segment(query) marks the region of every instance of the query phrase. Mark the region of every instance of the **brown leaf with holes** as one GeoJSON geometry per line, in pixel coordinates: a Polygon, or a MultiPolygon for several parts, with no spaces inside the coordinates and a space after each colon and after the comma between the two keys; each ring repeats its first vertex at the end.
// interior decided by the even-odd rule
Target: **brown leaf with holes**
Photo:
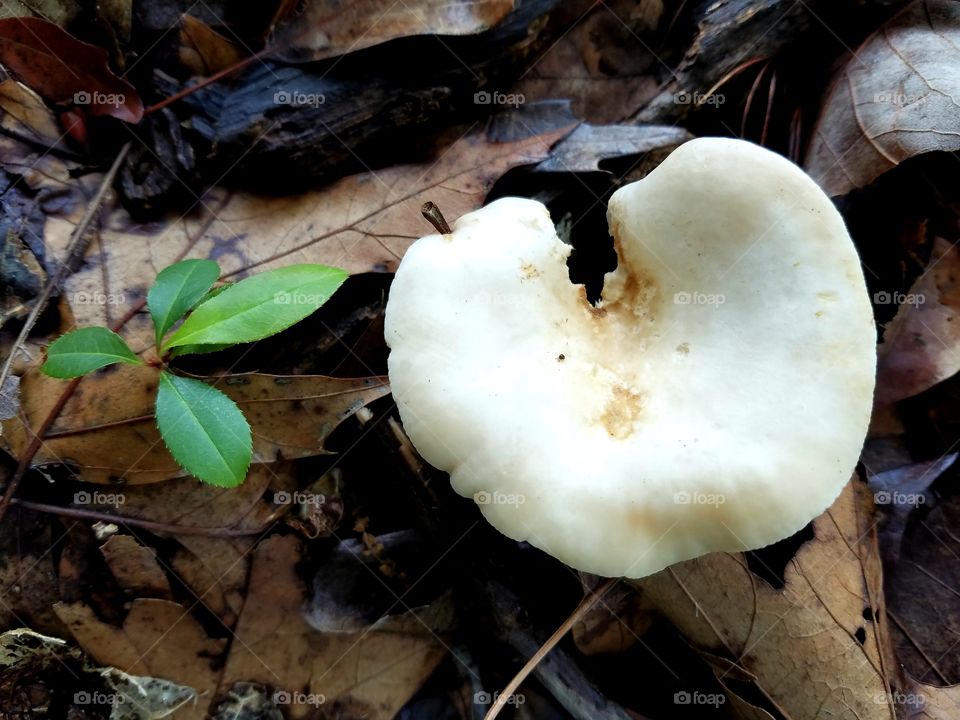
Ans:
{"type": "Polygon", "coordinates": [[[355,0],[349,4],[328,0],[309,0],[279,23],[273,44],[278,50],[274,53],[285,60],[307,62],[355,51],[401,37],[416,35],[465,35],[479,33],[494,26],[514,9],[514,0],[420,0],[414,5],[383,0],[355,0]]]}
{"type": "Polygon", "coordinates": [[[78,40],[57,25],[39,18],[20,17],[0,19],[0,62],[23,82],[49,101],[59,104],[73,104],[84,107],[92,116],[108,115],[136,124],[142,117],[144,109],[136,90],[130,83],[114,74],[107,65],[107,52],[101,48],[78,40]]]}
{"type": "MultiPolygon", "coordinates": [[[[184,475],[163,444],[153,416],[157,376],[156,368],[121,364],[84,378],[45,437],[43,446],[33,459],[34,466],[64,463],[74,470],[79,478],[88,482],[134,484],[156,482],[184,475]]],[[[323,441],[341,422],[372,401],[390,393],[385,378],[340,379],[323,376],[283,376],[248,374],[216,377],[213,382],[239,405],[250,423],[253,435],[254,463],[265,463],[324,454],[323,441]]],[[[20,456],[32,439],[27,427],[38,427],[58,399],[66,383],[49,377],[34,369],[21,378],[22,417],[3,422],[2,443],[13,455],[20,456]]]]}
{"type": "Polygon", "coordinates": [[[853,720],[894,720],[895,692],[909,692],[890,653],[871,494],[854,478],[830,509],[813,522],[813,539],[804,543],[786,565],[783,589],[775,588],[750,570],[743,554],[716,553],[676,565],[637,583],[644,593],[699,651],[730,694],[744,681],[753,685],[766,708],[776,708],[787,718],[828,717],[853,720]]]}
{"type": "Polygon", "coordinates": [[[960,59],[960,6],[949,0],[917,0],[893,18],[857,49],[837,78],[824,104],[807,154],[806,169],[830,196],[839,196],[868,185],[885,172],[914,156],[936,151],[951,152],[960,149],[960,75],[955,71],[960,59]]]}
{"type": "Polygon", "coordinates": [[[905,294],[877,293],[875,300],[882,302],[898,301],[900,306],[894,318],[885,328],[882,342],[878,347],[878,375],[876,398],[878,403],[891,403],[919,394],[960,371],[960,315],[960,286],[956,283],[960,273],[960,249],[943,238],[936,238],[930,260],[924,272],[905,294]]]}

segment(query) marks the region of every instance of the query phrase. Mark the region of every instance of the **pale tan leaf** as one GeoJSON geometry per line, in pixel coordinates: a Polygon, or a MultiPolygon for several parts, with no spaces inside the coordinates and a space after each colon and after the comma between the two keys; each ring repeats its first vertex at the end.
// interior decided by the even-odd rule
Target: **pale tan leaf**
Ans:
{"type": "Polygon", "coordinates": [[[665,616],[707,657],[722,658],[730,664],[725,668],[711,662],[720,681],[739,678],[733,673],[745,673],[768,702],[790,719],[829,717],[844,720],[895,720],[893,702],[886,699],[891,688],[901,687],[886,631],[881,573],[870,494],[854,479],[829,510],[813,522],[814,539],[804,544],[785,568],[785,587],[776,589],[750,571],[743,555],[713,554],[674,566],[638,583],[665,616]]]}
{"type": "Polygon", "coordinates": [[[869,184],[883,173],[914,156],[937,151],[951,152],[960,149],[960,76],[955,70],[960,60],[960,5],[949,0],[917,0],[892,19],[857,49],[837,78],[821,112],[807,156],[806,169],[830,196],[839,196],[869,184]]]}
{"type": "Polygon", "coordinates": [[[956,282],[960,272],[960,250],[945,239],[937,238],[927,268],[906,294],[877,293],[875,301],[891,302],[895,300],[901,302],[897,314],[884,330],[883,341],[878,348],[878,376],[876,398],[878,403],[891,403],[920,393],[960,371],[960,285],[956,282]]]}
{"type": "Polygon", "coordinates": [[[513,9],[515,0],[420,0],[414,4],[384,0],[355,0],[346,4],[329,0],[311,0],[278,25],[275,44],[280,56],[291,60],[312,61],[369,47],[395,38],[414,35],[464,35],[478,33],[495,25],[513,9]]]}

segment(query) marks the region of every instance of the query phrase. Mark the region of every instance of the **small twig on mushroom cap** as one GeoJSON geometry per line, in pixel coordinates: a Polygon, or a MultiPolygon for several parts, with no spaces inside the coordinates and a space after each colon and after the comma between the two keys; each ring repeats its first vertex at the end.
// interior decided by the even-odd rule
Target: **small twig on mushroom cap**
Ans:
{"type": "Polygon", "coordinates": [[[594,591],[586,596],[571,614],[530,659],[499,694],[492,706],[485,716],[483,720],[494,720],[521,684],[545,657],[583,616],[593,608],[597,602],[619,582],[619,578],[609,578],[594,591]]]}
{"type": "Polygon", "coordinates": [[[434,227],[437,231],[443,234],[449,234],[453,232],[436,204],[429,202],[424,203],[421,209],[422,214],[434,227]]]}

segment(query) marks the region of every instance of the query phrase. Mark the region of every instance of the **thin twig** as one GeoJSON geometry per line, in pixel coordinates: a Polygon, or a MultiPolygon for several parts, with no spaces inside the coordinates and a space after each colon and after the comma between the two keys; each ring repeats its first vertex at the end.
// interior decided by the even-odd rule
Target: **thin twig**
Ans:
{"type": "Polygon", "coordinates": [[[493,705],[485,716],[484,720],[494,720],[522,683],[544,658],[570,630],[584,616],[619,582],[619,578],[609,578],[593,592],[586,596],[572,613],[529,660],[497,697],[493,705]]]}
{"type": "Polygon", "coordinates": [[[197,535],[215,537],[243,537],[257,535],[267,530],[269,525],[246,529],[219,527],[208,528],[170,524],[103,512],[38,503],[15,498],[10,503],[26,509],[65,517],[93,520],[142,528],[155,533],[167,533],[183,535],[197,535]]]}

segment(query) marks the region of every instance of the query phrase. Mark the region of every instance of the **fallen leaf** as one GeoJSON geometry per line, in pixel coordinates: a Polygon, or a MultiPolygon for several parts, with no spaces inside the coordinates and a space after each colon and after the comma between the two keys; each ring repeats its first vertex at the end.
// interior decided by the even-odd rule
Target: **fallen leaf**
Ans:
{"type": "MultiPolygon", "coordinates": [[[[246,274],[297,263],[316,263],[342,268],[353,274],[365,272],[394,272],[405,250],[414,240],[433,231],[419,212],[427,199],[437,204],[450,221],[481,206],[494,181],[513,166],[538,163],[546,157],[552,145],[571,130],[573,125],[511,142],[491,142],[481,130],[468,133],[445,148],[435,160],[421,164],[401,166],[350,176],[322,189],[291,196],[269,197],[216,189],[203,199],[198,212],[145,224],[134,224],[125,210],[117,207],[104,223],[98,244],[93,242],[84,265],[64,283],[63,295],[67,298],[77,325],[108,325],[143,297],[155,274],[184,254],[188,258],[217,259],[227,279],[236,279],[246,274]]],[[[78,214],[61,217],[48,215],[45,232],[46,248],[51,257],[62,258],[78,214]]],[[[154,332],[146,313],[138,313],[120,333],[138,351],[152,344],[154,332]]]]}
{"type": "Polygon", "coordinates": [[[446,653],[446,648],[437,637],[429,619],[419,618],[415,611],[359,631],[338,633],[320,633],[307,623],[301,611],[305,601],[305,588],[293,570],[300,559],[299,542],[293,537],[272,536],[257,548],[252,568],[248,595],[236,631],[236,639],[221,679],[221,692],[225,691],[242,679],[324,698],[325,711],[335,715],[338,708],[346,716],[367,718],[371,720],[390,720],[428,677],[446,653]]]}
{"type": "Polygon", "coordinates": [[[209,76],[236,65],[245,55],[235,44],[215,31],[200,19],[190,15],[183,15],[181,21],[179,57],[181,63],[197,75],[209,76]]]}
{"type": "Polygon", "coordinates": [[[302,7],[278,24],[273,44],[277,49],[275,55],[289,61],[308,62],[352,52],[397,38],[414,35],[470,35],[491,28],[514,9],[514,0],[422,0],[414,5],[392,2],[388,0],[355,0],[348,5],[328,0],[309,0],[302,7]]]}
{"type": "Polygon", "coordinates": [[[960,116],[957,112],[957,100],[960,96],[960,76],[954,71],[960,60],[960,7],[948,0],[917,0],[895,16],[856,50],[835,81],[821,111],[807,155],[806,170],[830,196],[838,196],[868,185],[885,172],[914,156],[937,151],[950,152],[960,149],[960,116]]]}
{"type": "Polygon", "coordinates": [[[960,273],[960,249],[946,240],[937,237],[928,266],[906,294],[883,292],[875,294],[875,300],[886,302],[901,301],[897,313],[884,330],[883,341],[878,347],[878,368],[876,398],[877,404],[888,404],[919,394],[960,371],[960,285],[956,282],[960,273]]]}
{"type": "Polygon", "coordinates": [[[523,98],[526,103],[555,98],[570,99],[574,115],[588,122],[600,125],[620,122],[633,114],[657,93],[659,84],[654,72],[662,66],[648,43],[655,42],[644,34],[658,25],[663,8],[659,0],[615,0],[600,4],[589,2],[571,2],[561,4],[550,16],[562,33],[510,89],[509,93],[523,98]]]}
{"type": "MultiPolygon", "coordinates": [[[[215,690],[218,676],[215,661],[225,650],[225,641],[211,639],[188,611],[178,604],[159,599],[135,599],[121,627],[117,628],[98,619],[90,608],[81,603],[55,605],[55,610],[85,653],[102,665],[108,665],[129,674],[163,678],[194,689],[207,703],[215,690]]],[[[205,717],[205,701],[181,707],[176,716],[178,720],[200,720],[205,717]]]]}
{"type": "Polygon", "coordinates": [[[85,652],[100,663],[128,672],[163,678],[195,688],[201,700],[196,706],[179,710],[178,718],[201,718],[217,707],[220,696],[229,703],[245,682],[272,688],[273,704],[290,705],[291,716],[300,717],[322,705],[324,713],[363,716],[373,720],[390,720],[418,689],[447,652],[437,635],[448,622],[445,596],[426,609],[388,617],[354,632],[322,633],[309,625],[302,614],[307,590],[295,571],[301,560],[301,546],[293,536],[271,536],[255,549],[240,618],[228,643],[209,638],[186,608],[163,600],[136,599],[120,628],[102,622],[82,603],[56,605],[56,611],[85,652]]]}
{"type": "Polygon", "coordinates": [[[775,588],[752,572],[742,554],[716,553],[679,564],[637,583],[643,592],[703,655],[729,693],[734,693],[733,680],[750,680],[764,702],[789,718],[829,717],[865,720],[895,719],[892,693],[906,691],[890,653],[881,582],[881,572],[870,496],[856,479],[849,484],[831,508],[813,522],[813,539],[803,544],[785,567],[783,588],[775,588]]]}
{"type": "Polygon", "coordinates": [[[149,597],[170,600],[174,599],[166,576],[157,561],[155,552],[137,542],[132,536],[118,535],[110,538],[100,548],[110,570],[119,585],[134,597],[149,597]]]}
{"type": "Polygon", "coordinates": [[[70,103],[85,107],[92,116],[108,115],[133,123],[139,122],[143,114],[143,105],[134,87],[111,71],[107,65],[107,52],[101,48],[78,40],[57,25],[39,18],[23,17],[0,19],[0,62],[27,85],[52,102],[60,104],[70,103]]]}
{"type": "Polygon", "coordinates": [[[558,143],[551,151],[549,157],[537,165],[534,170],[538,172],[604,172],[601,163],[605,160],[633,155],[642,155],[652,151],[675,147],[694,137],[682,128],[670,126],[642,125],[618,125],[596,126],[582,123],[569,135],[558,143]]]}
{"type": "Polygon", "coordinates": [[[79,14],[82,9],[81,5],[73,0],[6,0],[0,8],[0,18],[7,18],[37,16],[52,22],[62,27],[67,25],[79,14]]]}
{"type": "MultiPolygon", "coordinates": [[[[78,478],[87,482],[135,484],[160,481],[184,475],[163,444],[152,415],[157,375],[154,367],[123,365],[84,378],[59,415],[32,463],[36,466],[65,463],[75,471],[78,478]]],[[[324,454],[323,441],[338,425],[368,403],[389,393],[389,387],[383,378],[342,379],[323,376],[280,376],[250,374],[220,377],[215,384],[242,408],[252,428],[255,464],[324,454]]],[[[30,441],[29,427],[36,427],[48,413],[64,389],[64,384],[33,369],[20,379],[23,417],[3,422],[2,442],[13,455],[20,456],[30,441]]]]}

